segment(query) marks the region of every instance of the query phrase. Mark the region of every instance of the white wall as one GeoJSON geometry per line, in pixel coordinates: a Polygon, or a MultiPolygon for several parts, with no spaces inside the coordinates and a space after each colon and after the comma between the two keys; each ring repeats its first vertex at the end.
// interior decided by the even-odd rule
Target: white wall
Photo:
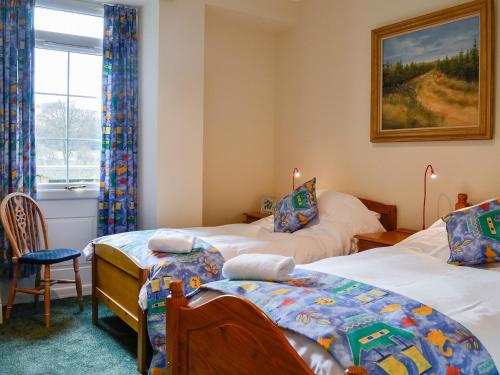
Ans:
{"type": "MultiPolygon", "coordinates": [[[[451,210],[458,192],[468,192],[473,203],[499,195],[500,175],[495,169],[500,161],[500,143],[497,137],[491,141],[433,142],[374,144],[369,142],[370,111],[370,35],[371,29],[461,3],[453,0],[423,0],[418,2],[407,0],[308,0],[301,2],[296,28],[282,33],[278,41],[277,66],[277,93],[275,151],[275,192],[278,196],[289,189],[289,173],[294,166],[300,167],[305,178],[317,176],[319,188],[333,188],[388,203],[398,204],[399,225],[416,228],[421,225],[422,183],[424,169],[427,163],[432,163],[440,177],[429,184],[428,222],[451,210]]],[[[497,43],[495,47],[497,67],[499,63],[497,43]]],[[[497,94],[496,109],[500,108],[497,94]]],[[[498,93],[498,79],[495,87],[498,93]]]]}
{"type": "Polygon", "coordinates": [[[246,16],[250,18],[254,21],[257,19],[282,28],[292,27],[294,25],[298,15],[299,6],[291,0],[209,0],[205,0],[206,5],[233,12],[237,12],[242,16],[246,16]]]}
{"type": "Polygon", "coordinates": [[[204,134],[203,225],[217,225],[237,222],[242,220],[242,212],[259,209],[261,198],[272,193],[273,173],[275,67],[275,44],[276,34],[272,28],[265,27],[259,22],[243,22],[231,12],[225,12],[213,7],[207,7],[205,34],[205,83],[204,134]]]}
{"type": "Polygon", "coordinates": [[[202,219],[203,147],[203,94],[204,60],[204,2],[194,0],[182,1],[163,1],[160,4],[159,95],[158,127],[157,136],[157,225],[173,227],[201,225],[202,219]]]}
{"type": "MultiPolygon", "coordinates": [[[[156,174],[156,225],[174,227],[193,226],[202,225],[203,211],[204,106],[205,30],[205,4],[238,13],[241,20],[258,19],[260,23],[273,30],[289,27],[295,16],[296,4],[288,0],[257,0],[253,1],[231,0],[161,0],[159,6],[159,29],[158,80],[159,84],[156,141],[157,149],[156,166],[152,167],[156,174]]],[[[235,209],[231,207],[231,211],[223,212],[226,218],[236,218],[235,209]]],[[[227,176],[237,176],[239,171],[229,170],[227,176]]],[[[148,210],[143,216],[152,214],[148,210]]],[[[143,185],[150,182],[143,180],[143,185]]]]}

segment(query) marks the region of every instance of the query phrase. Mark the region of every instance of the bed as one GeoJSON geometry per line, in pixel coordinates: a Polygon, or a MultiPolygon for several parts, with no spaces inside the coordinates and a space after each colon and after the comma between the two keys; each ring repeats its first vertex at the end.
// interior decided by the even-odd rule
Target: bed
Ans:
{"type": "MultiPolygon", "coordinates": [[[[352,238],[356,234],[372,231],[369,226],[356,224],[359,218],[344,219],[349,215],[356,212],[363,216],[357,205],[358,200],[350,195],[330,191],[318,192],[319,218],[308,226],[307,231],[301,230],[291,235],[279,233],[276,241],[268,240],[272,233],[272,218],[265,218],[251,224],[237,224],[212,228],[196,228],[183,230],[203,238],[222,251],[226,259],[242,253],[277,253],[283,255],[294,256],[297,263],[307,263],[320,259],[338,255],[347,255],[352,249],[352,238]],[[332,207],[332,212],[343,213],[340,218],[330,216],[324,207],[332,207]],[[325,231],[325,223],[334,228],[333,232],[325,231]],[[340,248],[328,248],[333,243],[337,243],[340,248]],[[314,251],[303,251],[311,245],[314,251]],[[258,233],[255,237],[247,234],[258,233]],[[230,235],[223,235],[228,231],[230,235]]],[[[94,243],[92,254],[92,322],[98,324],[98,304],[102,303],[112,310],[117,316],[138,333],[138,346],[137,350],[138,370],[144,373],[147,369],[147,314],[138,305],[139,294],[149,275],[148,267],[141,263],[140,259],[124,252],[120,248],[103,243],[94,243]]],[[[372,215],[376,215],[381,225],[381,230],[394,230],[397,226],[397,207],[366,199],[360,199],[363,205],[363,210],[372,215]]]]}
{"type": "MultiPolygon", "coordinates": [[[[343,368],[331,355],[315,342],[286,330],[280,329],[256,306],[239,297],[221,294],[213,291],[203,291],[188,301],[184,296],[181,283],[173,282],[171,286],[172,296],[167,299],[167,353],[170,375],[233,373],[249,374],[254,373],[319,374],[367,374],[366,370],[360,367],[343,368]]],[[[346,257],[330,258],[297,267],[304,270],[317,271],[348,278],[409,297],[450,317],[467,329],[486,347],[496,367],[500,369],[500,301],[497,297],[500,291],[500,263],[474,267],[459,267],[447,264],[449,249],[444,221],[440,220],[427,230],[419,232],[395,246],[375,249],[346,257]]],[[[443,340],[441,349],[446,352],[450,346],[443,340]]],[[[449,374],[461,374],[455,368],[449,374]]]]}

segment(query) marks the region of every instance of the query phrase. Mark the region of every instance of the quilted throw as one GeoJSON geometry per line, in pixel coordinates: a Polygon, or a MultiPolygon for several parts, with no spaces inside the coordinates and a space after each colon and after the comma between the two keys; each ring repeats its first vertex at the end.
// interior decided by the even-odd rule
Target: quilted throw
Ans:
{"type": "Polygon", "coordinates": [[[170,282],[175,279],[183,281],[185,294],[189,296],[196,292],[201,284],[220,280],[224,259],[220,251],[203,241],[196,239],[193,250],[186,254],[173,254],[163,253],[166,257],[159,263],[152,266],[150,270],[150,276],[146,286],[148,301],[147,329],[153,349],[153,356],[149,372],[152,375],[163,373],[166,366],[166,339],[165,335],[166,327],[165,300],[170,294],[170,282]]]}
{"type": "Polygon", "coordinates": [[[370,375],[379,374],[401,375],[406,374],[499,374],[487,350],[478,339],[462,325],[430,307],[398,294],[349,279],[321,273],[301,270],[294,273],[289,281],[278,283],[255,281],[231,281],[225,280],[209,283],[204,288],[245,297],[261,309],[280,327],[294,331],[315,341],[329,352],[344,369],[355,364],[363,366],[370,375]]]}

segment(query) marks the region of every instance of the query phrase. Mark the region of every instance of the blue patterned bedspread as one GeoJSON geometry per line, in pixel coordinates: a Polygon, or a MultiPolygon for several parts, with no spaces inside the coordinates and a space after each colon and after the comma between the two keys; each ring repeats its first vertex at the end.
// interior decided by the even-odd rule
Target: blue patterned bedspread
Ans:
{"type": "Polygon", "coordinates": [[[170,294],[169,286],[172,280],[182,280],[184,285],[184,292],[188,297],[197,291],[201,284],[222,279],[222,268],[224,259],[220,252],[207,243],[197,239],[193,250],[187,254],[170,254],[161,262],[151,266],[149,279],[146,286],[148,301],[148,333],[153,349],[153,357],[149,371],[150,375],[165,369],[166,337],[165,339],[166,325],[165,300],[170,294]]]}
{"type": "Polygon", "coordinates": [[[170,294],[169,286],[173,279],[183,281],[185,294],[189,296],[197,290],[201,284],[220,280],[222,276],[222,267],[224,259],[220,252],[209,244],[196,238],[191,253],[177,254],[152,251],[148,249],[148,242],[150,237],[161,230],[149,230],[130,232],[106,236],[96,239],[93,243],[104,243],[118,248],[127,254],[137,259],[144,268],[149,268],[149,278],[145,286],[147,291],[148,307],[147,321],[149,337],[153,348],[153,357],[149,373],[161,373],[165,368],[165,333],[166,329],[165,310],[165,300],[170,294]]]}
{"type": "Polygon", "coordinates": [[[204,288],[244,297],[259,307],[280,327],[294,331],[315,341],[329,352],[344,369],[353,365],[362,365],[370,375],[379,374],[403,375],[408,374],[487,375],[499,374],[487,350],[473,334],[459,323],[430,307],[398,294],[355,281],[318,272],[301,270],[294,273],[291,280],[280,283],[257,281],[236,281],[222,280],[203,285],[204,288]]]}

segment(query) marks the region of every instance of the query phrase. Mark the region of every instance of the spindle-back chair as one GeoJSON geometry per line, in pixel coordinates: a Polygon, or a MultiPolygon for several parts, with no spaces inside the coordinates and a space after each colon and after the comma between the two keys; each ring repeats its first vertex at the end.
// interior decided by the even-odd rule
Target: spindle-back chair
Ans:
{"type": "Polygon", "coordinates": [[[33,294],[35,298],[35,305],[37,305],[39,296],[44,295],[44,315],[46,328],[50,326],[50,292],[51,286],[57,283],[75,283],[80,308],[83,312],[83,300],[78,258],[80,255],[80,251],[69,249],[55,249],[49,250],[46,224],[44,216],[37,202],[24,193],[11,193],[5,197],[0,205],[0,219],[12,249],[12,262],[14,266],[13,278],[10,286],[7,307],[5,317],[6,322],[10,317],[13,303],[17,292],[33,294]],[[75,280],[51,280],[50,275],[50,265],[73,259],[73,266],[75,274],[75,280]],[[31,264],[36,267],[35,288],[22,288],[16,286],[20,271],[20,264],[31,264]],[[44,268],[44,277],[42,281],[40,273],[42,264],[44,268]]]}

